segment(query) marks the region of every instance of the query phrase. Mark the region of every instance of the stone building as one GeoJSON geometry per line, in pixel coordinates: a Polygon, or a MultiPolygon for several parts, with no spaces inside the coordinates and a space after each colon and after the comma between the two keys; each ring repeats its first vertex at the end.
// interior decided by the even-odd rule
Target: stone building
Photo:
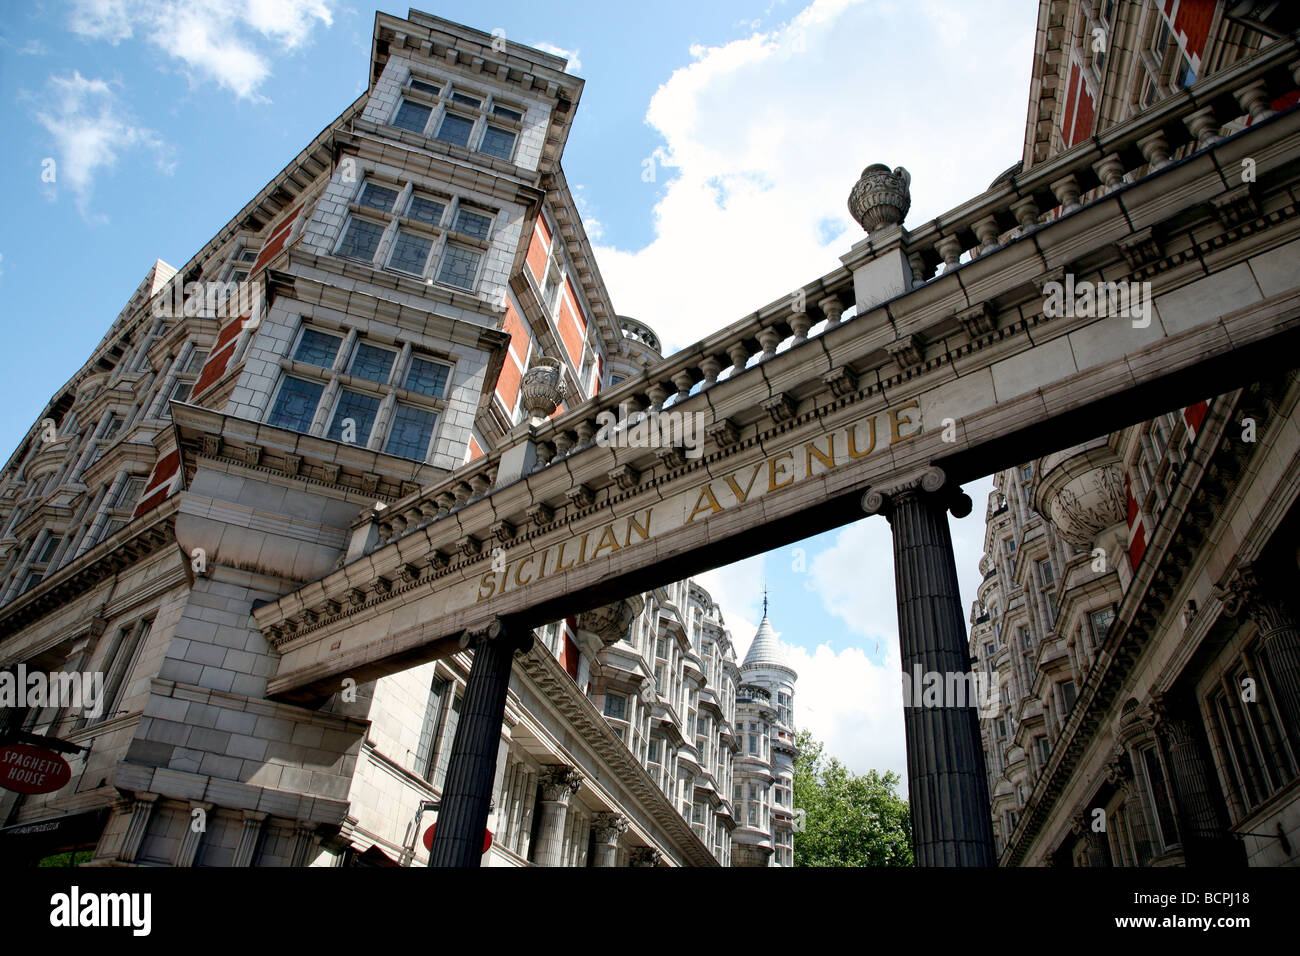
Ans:
{"type": "MultiPolygon", "coordinates": [[[[305,587],[402,531],[405,521],[385,518],[386,505],[471,461],[492,457],[503,437],[619,382],[662,358],[652,329],[614,312],[559,161],[584,87],[560,58],[413,10],[404,18],[377,13],[368,87],[179,270],[158,261],[83,365],[49,403],[0,473],[0,668],[104,674],[103,712],[90,716],[62,705],[5,708],[0,732],[65,741],[74,776],[47,796],[0,796],[0,855],[28,861],[81,846],[94,865],[404,865],[428,860],[422,837],[435,819],[464,699],[470,652],[422,661],[381,679],[346,679],[316,708],[267,698],[278,650],[249,616],[259,606],[305,587]]],[[[577,615],[562,608],[515,662],[500,736],[486,864],[501,865],[729,865],[735,818],[732,800],[740,669],[722,613],[705,589],[689,579],[577,615]]],[[[425,521],[449,514],[485,492],[475,479],[432,503],[425,521]]],[[[386,593],[420,586],[410,567],[382,583],[386,593]]],[[[498,482],[519,465],[501,461],[498,482]]],[[[459,556],[431,554],[434,568],[459,556]]],[[[527,564],[508,569],[519,586],[527,564]]]]}
{"type": "MultiPolygon", "coordinates": [[[[987,509],[981,586],[971,614],[970,651],[976,668],[998,681],[1001,705],[981,721],[995,835],[1002,863],[1014,865],[1151,866],[1296,865],[1300,835],[1300,633],[1291,600],[1297,588],[1300,462],[1296,410],[1300,385],[1292,372],[1198,402],[996,474],[987,509]]],[[[1042,2],[1024,159],[1012,172],[1030,167],[1160,101],[1197,93],[1197,80],[1223,70],[1296,26],[1294,12],[1183,0],[1178,3],[1042,2]]],[[[1219,129],[1208,106],[1184,119],[1196,136],[1225,135],[1252,116],[1219,129]]],[[[1269,275],[1243,267],[1238,279],[1267,286],[1269,275]]],[[[1296,101],[1293,93],[1258,105],[1280,110],[1296,101]]],[[[1265,96],[1257,84],[1241,90],[1242,104],[1265,96]]]]}

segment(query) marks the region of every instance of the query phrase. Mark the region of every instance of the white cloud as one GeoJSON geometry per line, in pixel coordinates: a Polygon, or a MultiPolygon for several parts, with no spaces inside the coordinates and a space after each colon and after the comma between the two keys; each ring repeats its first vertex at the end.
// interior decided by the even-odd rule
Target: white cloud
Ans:
{"type": "Polygon", "coordinates": [[[907,222],[914,227],[979,193],[1020,155],[1036,6],[1031,0],[1002,0],[968,16],[957,3],[868,3],[863,0],[817,0],[783,25],[718,46],[692,48],[693,62],[675,71],[651,99],[645,119],[664,141],[655,153],[655,184],[642,184],[642,166],[628,168],[628,189],[660,190],[653,210],[655,239],[641,249],[598,248],[598,258],[617,310],[651,324],[672,351],[837,267],[839,257],[864,233],[847,213],[846,196],[863,168],[873,162],[906,166],[913,175],[913,207],[907,222]]]}
{"type": "Polygon", "coordinates": [[[92,217],[88,210],[95,178],[103,170],[112,169],[123,154],[136,150],[150,151],[163,172],[171,173],[170,149],[155,131],[136,124],[107,81],[97,78],[86,78],[76,71],[69,77],[50,76],[42,106],[35,111],[36,118],[52,138],[56,152],[52,190],[62,185],[68,185],[84,218],[106,221],[103,217],[92,217]]]}
{"type": "Polygon", "coordinates": [[[572,74],[577,74],[581,71],[582,65],[579,54],[579,50],[575,49],[571,51],[564,48],[548,42],[539,42],[531,44],[535,49],[560,57],[568,61],[565,72],[572,74]]]}
{"type": "Polygon", "coordinates": [[[74,0],[70,28],[79,35],[115,44],[138,35],[177,62],[190,81],[212,80],[241,98],[264,100],[256,91],[271,74],[270,55],[276,51],[292,52],[305,45],[317,24],[332,25],[332,0],[90,0],[74,0]]]}

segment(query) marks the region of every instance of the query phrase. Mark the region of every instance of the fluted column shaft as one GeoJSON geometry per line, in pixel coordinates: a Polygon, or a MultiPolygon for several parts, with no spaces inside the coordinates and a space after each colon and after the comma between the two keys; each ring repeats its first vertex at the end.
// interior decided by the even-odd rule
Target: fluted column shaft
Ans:
{"type": "Polygon", "coordinates": [[[545,769],[540,780],[542,798],[538,828],[538,837],[534,852],[534,863],[539,866],[563,866],[563,846],[567,811],[571,797],[580,787],[582,778],[570,767],[558,765],[545,769]]]}
{"type": "Polygon", "coordinates": [[[467,639],[476,643],[460,719],[453,742],[429,865],[448,867],[475,867],[481,864],[484,835],[489,814],[507,692],[514,652],[531,639],[531,633],[524,633],[524,642],[508,633],[504,625],[499,622],[467,639]]]}
{"type": "Polygon", "coordinates": [[[1214,776],[1190,720],[1168,716],[1157,706],[1156,733],[1164,743],[1169,760],[1171,786],[1186,863],[1190,866],[1238,863],[1242,862],[1239,845],[1229,832],[1210,789],[1214,776]]]}
{"type": "MultiPolygon", "coordinates": [[[[915,860],[918,866],[992,866],[996,863],[986,773],[975,701],[943,701],[944,706],[926,706],[914,699],[905,708],[905,731],[915,860]]],[[[969,650],[946,507],[955,500],[951,488],[943,488],[942,473],[931,472],[925,481],[888,494],[882,505],[867,510],[884,510],[892,526],[901,657],[903,673],[971,674],[969,650]]]]}

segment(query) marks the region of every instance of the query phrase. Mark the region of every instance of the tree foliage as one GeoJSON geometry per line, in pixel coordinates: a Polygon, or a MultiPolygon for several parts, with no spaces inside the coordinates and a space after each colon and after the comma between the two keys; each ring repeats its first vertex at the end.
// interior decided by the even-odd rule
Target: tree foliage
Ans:
{"type": "Polygon", "coordinates": [[[799,754],[794,767],[794,807],[804,811],[803,829],[794,837],[794,862],[796,866],[840,867],[845,866],[913,866],[909,805],[896,791],[901,778],[891,770],[882,775],[873,769],[863,776],[852,773],[836,758],[825,755],[824,746],[805,730],[798,733],[799,754]]]}

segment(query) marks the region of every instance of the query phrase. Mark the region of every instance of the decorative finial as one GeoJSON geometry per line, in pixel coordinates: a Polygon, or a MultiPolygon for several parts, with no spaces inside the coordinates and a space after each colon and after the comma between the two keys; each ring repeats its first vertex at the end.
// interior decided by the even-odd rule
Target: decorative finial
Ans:
{"type": "Polygon", "coordinates": [[[763,617],[766,618],[768,613],[768,594],[765,581],[764,579],[763,596],[763,617]]]}
{"type": "Polygon", "coordinates": [[[850,213],[869,234],[889,225],[901,225],[910,207],[910,175],[901,165],[892,172],[884,164],[873,164],[865,169],[851,191],[848,202],[850,213]]]}

